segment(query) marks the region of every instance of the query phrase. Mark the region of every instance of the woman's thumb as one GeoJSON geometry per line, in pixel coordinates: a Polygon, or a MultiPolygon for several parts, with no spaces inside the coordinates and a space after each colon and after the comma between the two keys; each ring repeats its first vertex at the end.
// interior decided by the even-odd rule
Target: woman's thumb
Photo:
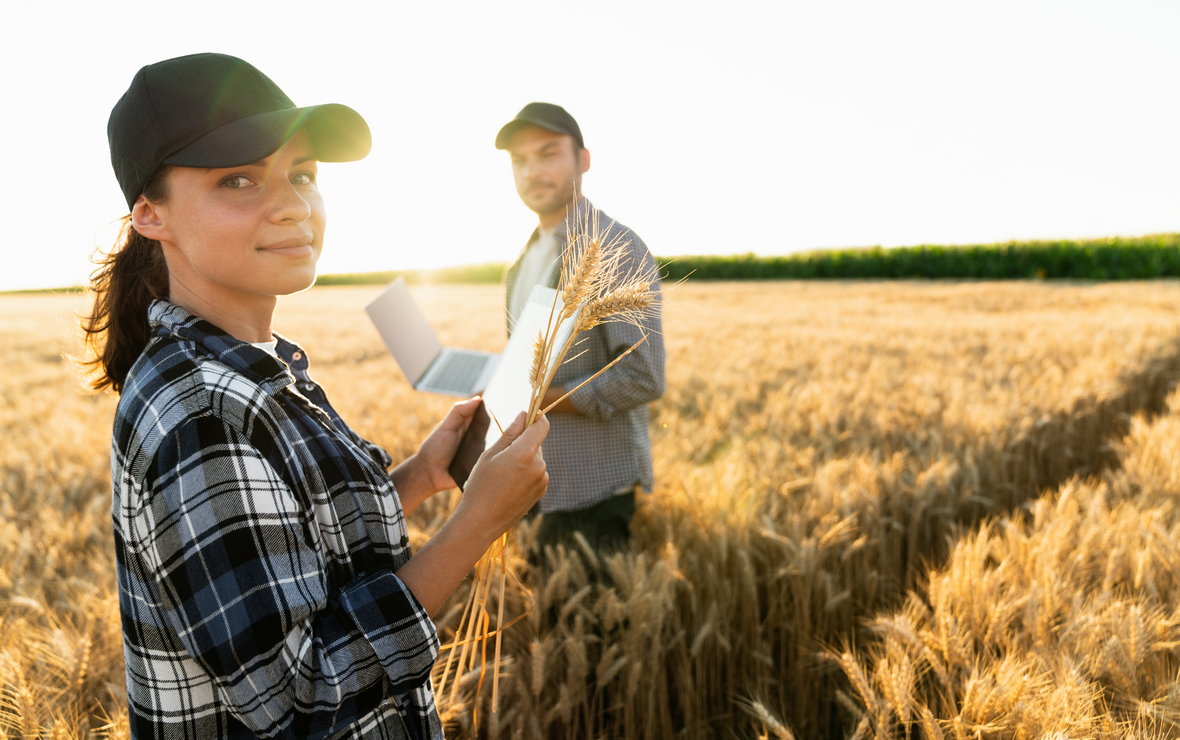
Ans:
{"type": "Polygon", "coordinates": [[[523,410],[508,427],[503,430],[503,434],[498,438],[488,450],[488,454],[497,454],[507,448],[524,430],[526,415],[523,410]]]}

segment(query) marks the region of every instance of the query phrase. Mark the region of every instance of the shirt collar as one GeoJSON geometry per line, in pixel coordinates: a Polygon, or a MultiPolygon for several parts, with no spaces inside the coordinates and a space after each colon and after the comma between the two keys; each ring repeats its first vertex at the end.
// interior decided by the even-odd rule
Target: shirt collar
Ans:
{"type": "Polygon", "coordinates": [[[566,217],[559,225],[556,233],[559,243],[564,242],[567,238],[571,225],[582,223],[589,217],[593,210],[593,206],[584,195],[567,214],[566,217]]]}
{"type": "MultiPolygon", "coordinates": [[[[555,227],[554,237],[558,244],[563,244],[567,237],[570,224],[585,220],[594,210],[592,203],[583,195],[562,221],[555,227]]],[[[533,244],[540,238],[541,229],[538,225],[530,237],[526,246],[533,244]]]]}
{"type": "Polygon", "coordinates": [[[214,358],[257,384],[272,395],[295,381],[291,370],[306,370],[308,362],[305,352],[298,346],[276,333],[277,351],[281,359],[277,359],[261,349],[235,338],[213,324],[189,313],[181,307],[163,300],[155,300],[149,305],[148,315],[149,323],[156,336],[172,336],[195,343],[201,353],[214,358]]]}

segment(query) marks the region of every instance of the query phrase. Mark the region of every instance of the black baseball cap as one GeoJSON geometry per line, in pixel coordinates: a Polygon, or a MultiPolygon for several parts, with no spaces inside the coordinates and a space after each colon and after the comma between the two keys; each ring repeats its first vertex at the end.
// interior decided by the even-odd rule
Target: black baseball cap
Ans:
{"type": "Polygon", "coordinates": [[[562,107],[554,104],[541,102],[532,102],[521,109],[513,120],[503,126],[498,133],[495,140],[496,148],[502,150],[507,149],[512,137],[515,132],[528,125],[536,125],[553,132],[572,136],[580,148],[584,148],[582,133],[575,119],[562,107]]]}
{"type": "Polygon", "coordinates": [[[341,162],[363,159],[371,149],[371,133],[364,119],[354,110],[338,103],[298,108],[270,78],[245,61],[225,54],[201,53],[166,60],[140,68],[129,88],[113,108],[107,130],[113,168],[130,209],[146,183],[164,165],[212,168],[240,166],[261,160],[276,152],[300,127],[308,131],[318,161],[341,162]]]}

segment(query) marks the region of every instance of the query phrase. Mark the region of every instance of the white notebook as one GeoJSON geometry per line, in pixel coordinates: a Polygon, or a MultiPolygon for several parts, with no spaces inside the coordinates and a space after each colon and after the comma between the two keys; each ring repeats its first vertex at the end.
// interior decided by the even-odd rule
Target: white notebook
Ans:
{"type": "MultiPolygon", "coordinates": [[[[539,333],[549,322],[552,314],[561,312],[563,306],[554,289],[536,286],[530,294],[504,350],[497,368],[483,394],[485,407],[501,425],[508,426],[521,411],[527,411],[531,392],[529,377],[533,361],[534,343],[539,333]]],[[[568,336],[578,318],[576,313],[560,325],[553,352],[557,352],[568,336]]],[[[494,420],[487,431],[487,445],[491,445],[501,434],[494,420]]],[[[551,373],[557,370],[550,361],[551,373]]],[[[569,357],[579,350],[572,348],[569,357]]]]}

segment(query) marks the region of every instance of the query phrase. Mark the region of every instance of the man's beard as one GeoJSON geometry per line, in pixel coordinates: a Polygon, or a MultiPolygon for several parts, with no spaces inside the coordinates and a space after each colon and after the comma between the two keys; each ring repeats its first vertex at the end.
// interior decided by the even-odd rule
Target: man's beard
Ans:
{"type": "Polygon", "coordinates": [[[575,188],[572,182],[570,186],[563,189],[548,183],[530,188],[526,188],[525,197],[531,199],[526,201],[530,209],[539,216],[543,216],[562,211],[573,204],[575,193],[575,188]],[[541,190],[545,193],[540,200],[533,200],[530,195],[537,190],[541,190]]]}

